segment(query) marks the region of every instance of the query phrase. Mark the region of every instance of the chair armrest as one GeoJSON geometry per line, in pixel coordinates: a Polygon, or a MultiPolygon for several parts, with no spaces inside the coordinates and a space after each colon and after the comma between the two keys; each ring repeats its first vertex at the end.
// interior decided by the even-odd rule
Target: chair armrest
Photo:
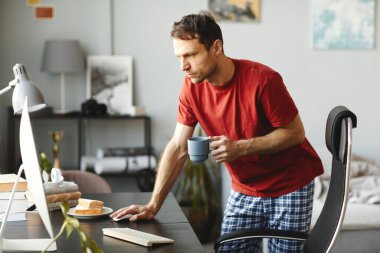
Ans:
{"type": "Polygon", "coordinates": [[[221,244],[226,242],[231,241],[242,239],[259,238],[276,238],[280,239],[301,240],[305,240],[309,237],[307,232],[294,231],[280,230],[269,229],[255,230],[250,230],[246,229],[248,230],[242,230],[234,231],[230,233],[220,236],[216,241],[214,245],[214,249],[216,253],[220,245],[221,244]]]}

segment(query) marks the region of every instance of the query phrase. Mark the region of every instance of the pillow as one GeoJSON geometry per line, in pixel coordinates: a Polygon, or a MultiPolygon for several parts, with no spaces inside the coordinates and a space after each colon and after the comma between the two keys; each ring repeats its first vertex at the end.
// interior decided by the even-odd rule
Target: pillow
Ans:
{"type": "MultiPolygon", "coordinates": [[[[351,159],[350,177],[355,177],[373,175],[380,175],[380,162],[376,161],[354,154],[352,154],[351,159]]],[[[327,179],[331,177],[331,173],[332,155],[329,151],[326,146],[319,146],[314,149],[321,159],[324,170],[324,173],[320,177],[323,179],[327,179]]]]}

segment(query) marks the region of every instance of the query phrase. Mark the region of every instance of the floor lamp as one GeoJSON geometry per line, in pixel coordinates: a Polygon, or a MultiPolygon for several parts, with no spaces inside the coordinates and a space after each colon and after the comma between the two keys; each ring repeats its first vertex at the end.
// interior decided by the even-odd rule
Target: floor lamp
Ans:
{"type": "Polygon", "coordinates": [[[85,62],[84,55],[77,40],[49,40],[45,42],[43,55],[41,67],[41,71],[49,73],[56,73],[60,74],[60,110],[53,110],[57,113],[67,113],[66,107],[65,94],[65,73],[71,73],[80,72],[84,71],[85,66],[85,62]]]}
{"type": "Polygon", "coordinates": [[[0,251],[40,251],[49,246],[48,251],[53,251],[57,250],[56,244],[52,243],[54,237],[42,182],[41,173],[36,150],[28,111],[35,111],[43,109],[47,106],[45,102],[42,94],[35,84],[29,79],[24,65],[20,64],[16,64],[13,68],[15,79],[10,82],[8,86],[0,91],[1,95],[14,88],[12,100],[13,108],[16,115],[22,112],[20,124],[20,147],[23,163],[20,167],[12,190],[10,196],[0,228],[0,251]],[[18,182],[23,171],[24,171],[28,182],[28,188],[34,200],[41,218],[49,234],[49,238],[23,239],[9,239],[4,237],[4,232],[18,182]]]}

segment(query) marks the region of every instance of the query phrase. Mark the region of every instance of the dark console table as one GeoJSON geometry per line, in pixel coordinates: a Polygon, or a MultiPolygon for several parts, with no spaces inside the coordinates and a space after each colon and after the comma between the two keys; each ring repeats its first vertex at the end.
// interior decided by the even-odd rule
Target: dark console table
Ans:
{"type": "MultiPolygon", "coordinates": [[[[83,115],[81,112],[72,112],[64,114],[54,114],[51,108],[46,108],[46,109],[36,112],[30,114],[32,122],[38,120],[45,120],[49,121],[56,120],[74,120],[76,123],[78,134],[78,159],[77,164],[80,169],[80,160],[85,151],[83,145],[85,142],[85,135],[83,132],[83,127],[84,122],[92,120],[119,120],[126,121],[130,120],[143,122],[144,142],[143,140],[144,145],[142,147],[130,148],[129,155],[137,155],[146,154],[149,158],[152,154],[151,139],[151,120],[149,116],[112,115],[94,116],[83,115]]],[[[12,107],[8,107],[8,138],[7,142],[8,148],[8,160],[7,173],[17,173],[20,159],[19,150],[19,145],[16,141],[15,134],[18,134],[19,128],[20,115],[14,115],[12,107]]],[[[149,160],[149,168],[150,166],[150,158],[149,160]]]]}

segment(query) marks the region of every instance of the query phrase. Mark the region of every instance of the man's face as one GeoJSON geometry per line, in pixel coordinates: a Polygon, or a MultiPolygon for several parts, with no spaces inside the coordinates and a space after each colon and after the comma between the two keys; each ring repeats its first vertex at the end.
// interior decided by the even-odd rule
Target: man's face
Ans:
{"type": "Polygon", "coordinates": [[[216,58],[211,47],[208,52],[206,48],[203,44],[201,44],[197,38],[188,40],[184,40],[173,38],[174,53],[180,61],[181,66],[181,70],[185,72],[192,82],[193,83],[199,83],[206,79],[208,80],[212,79],[212,75],[214,74],[217,64],[216,63],[216,58]]]}

